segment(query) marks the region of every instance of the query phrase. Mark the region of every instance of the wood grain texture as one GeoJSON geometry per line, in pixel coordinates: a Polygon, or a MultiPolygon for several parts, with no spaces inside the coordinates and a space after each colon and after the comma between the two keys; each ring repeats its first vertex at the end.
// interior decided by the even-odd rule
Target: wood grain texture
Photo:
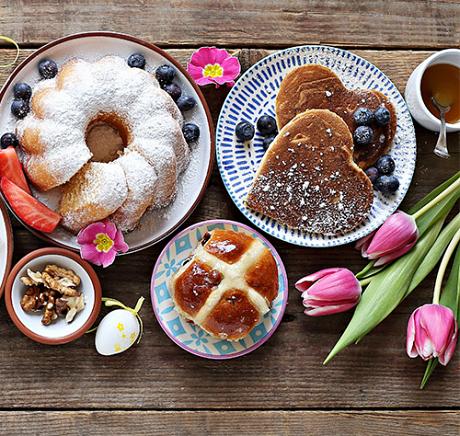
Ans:
{"type": "MultiPolygon", "coordinates": [[[[460,365],[458,352],[447,368],[438,368],[426,391],[419,391],[418,386],[424,367],[423,361],[407,359],[404,348],[405,329],[410,312],[417,306],[430,301],[434,278],[430,277],[380,326],[359,344],[343,352],[326,368],[320,364],[346,325],[350,314],[313,319],[304,316],[299,296],[292,284],[303,275],[321,268],[344,264],[357,272],[364,263],[352,246],[323,250],[296,247],[270,238],[285,262],[291,287],[289,302],[283,322],[274,336],[263,346],[249,355],[237,360],[217,362],[204,360],[191,355],[174,345],[165,335],[154,318],[149,301],[149,282],[154,263],[164,244],[118,259],[115,265],[107,269],[97,269],[105,295],[120,299],[127,304],[134,304],[141,294],[148,299],[141,312],[145,325],[145,335],[140,345],[125,353],[109,358],[97,355],[94,346],[94,336],[90,334],[71,344],[55,347],[36,344],[20,334],[9,319],[2,303],[0,311],[0,377],[2,381],[1,409],[63,409],[211,409],[216,410],[237,409],[378,408],[460,408],[458,376],[460,365]]],[[[417,126],[418,159],[415,179],[403,205],[410,205],[459,168],[459,134],[447,135],[453,158],[443,161],[432,154],[437,135],[417,126]]],[[[384,70],[402,91],[411,70],[431,52],[354,50],[384,70]]],[[[224,218],[247,222],[231,201],[215,168],[211,183],[201,204],[183,227],[205,219],[224,218]]],[[[44,244],[15,222],[15,260],[44,244]]],[[[225,88],[216,89],[205,89],[215,120],[226,92],[225,88]]],[[[265,55],[267,51],[242,49],[238,50],[244,69],[265,55]]],[[[212,424],[212,416],[190,413],[191,427],[212,424]]],[[[160,418],[148,415],[148,421],[141,421],[140,415],[124,412],[135,423],[146,426],[160,418]]],[[[169,51],[184,63],[190,54],[190,48],[169,51]]],[[[12,50],[0,50],[0,64],[12,57],[12,50]]],[[[417,421],[412,414],[399,423],[414,426],[417,421]]],[[[100,418],[116,426],[117,414],[113,418],[102,413],[100,418]]],[[[81,416],[69,414],[69,422],[78,427],[81,416]]],[[[388,424],[374,424],[384,429],[394,421],[391,414],[385,416],[388,424]]],[[[438,427],[437,419],[426,415],[435,432],[438,427]]],[[[344,428],[351,423],[345,413],[340,425],[344,428]]],[[[0,69],[0,83],[4,81],[8,71],[0,69]]],[[[89,414],[83,421],[95,419],[98,415],[89,414]]],[[[309,423],[308,419],[301,418],[301,427],[309,423]]],[[[358,419],[352,428],[360,429],[358,419]]]]}
{"type": "Polygon", "coordinates": [[[52,0],[33,1],[29,0],[0,0],[0,27],[2,34],[10,36],[23,44],[42,44],[67,34],[84,31],[109,30],[129,33],[162,45],[191,46],[195,45],[270,46],[290,46],[308,43],[344,46],[437,48],[442,47],[454,47],[460,44],[460,12],[456,0],[438,1],[412,0],[389,1],[383,0],[365,1],[309,0],[286,0],[282,2],[275,0],[216,0],[212,2],[200,0],[174,0],[166,2],[158,0],[82,0],[78,1],[52,0]]]}
{"type": "Polygon", "coordinates": [[[140,412],[134,411],[16,412],[0,412],[2,431],[10,436],[21,435],[21,436],[42,434],[74,436],[90,434],[94,436],[117,435],[188,435],[251,436],[255,434],[274,435],[306,435],[311,436],[337,434],[342,436],[397,435],[429,436],[433,435],[454,436],[458,435],[460,428],[460,412],[442,411],[370,411],[366,412],[346,411],[234,411],[224,412],[202,411],[179,411],[173,412],[151,411],[140,412]]]}

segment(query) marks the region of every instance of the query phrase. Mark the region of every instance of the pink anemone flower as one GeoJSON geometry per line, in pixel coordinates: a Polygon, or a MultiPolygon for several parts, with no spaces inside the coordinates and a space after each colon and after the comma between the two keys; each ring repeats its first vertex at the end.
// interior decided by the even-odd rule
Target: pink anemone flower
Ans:
{"type": "Polygon", "coordinates": [[[77,241],[80,246],[80,253],[82,258],[91,262],[96,265],[106,267],[113,263],[118,252],[126,252],[129,247],[125,242],[122,232],[118,230],[114,223],[108,220],[93,223],[81,230],[77,236],[77,241]]]}
{"type": "Polygon", "coordinates": [[[203,86],[213,84],[217,87],[224,84],[230,86],[234,85],[236,77],[240,74],[241,68],[239,61],[236,57],[232,56],[224,49],[219,49],[215,47],[202,47],[193,53],[187,65],[187,71],[199,86],[203,86]]]}

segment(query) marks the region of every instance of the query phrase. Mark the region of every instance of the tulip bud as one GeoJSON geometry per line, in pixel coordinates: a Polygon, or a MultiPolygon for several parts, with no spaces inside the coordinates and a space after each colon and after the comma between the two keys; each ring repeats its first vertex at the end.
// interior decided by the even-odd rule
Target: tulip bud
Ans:
{"type": "Polygon", "coordinates": [[[415,219],[411,216],[401,211],[398,211],[390,216],[378,230],[368,236],[361,239],[356,243],[355,248],[360,249],[363,257],[376,261],[374,266],[380,266],[388,263],[400,257],[409,251],[415,244],[418,238],[418,231],[415,219]]]}
{"type": "Polygon", "coordinates": [[[419,356],[425,361],[437,357],[440,363],[445,366],[450,360],[454,352],[456,345],[458,330],[457,322],[451,309],[445,306],[437,304],[426,304],[416,309],[412,314],[408,322],[406,348],[408,356],[412,358],[419,356]]]}
{"type": "Polygon", "coordinates": [[[295,285],[298,290],[302,292],[303,304],[306,307],[305,314],[311,316],[319,316],[332,314],[346,311],[353,307],[358,303],[361,293],[361,285],[354,275],[350,270],[343,268],[331,268],[324,269],[300,279],[295,285]]]}

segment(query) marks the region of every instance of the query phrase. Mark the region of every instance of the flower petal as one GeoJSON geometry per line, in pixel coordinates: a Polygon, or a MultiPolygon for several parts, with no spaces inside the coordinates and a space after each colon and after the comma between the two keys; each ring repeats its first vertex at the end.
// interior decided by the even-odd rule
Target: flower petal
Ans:
{"type": "Polygon", "coordinates": [[[456,347],[458,335],[458,325],[456,321],[453,334],[451,340],[446,349],[445,352],[439,355],[439,361],[442,365],[446,366],[449,362],[452,357],[456,347]]]}
{"type": "Polygon", "coordinates": [[[320,300],[333,301],[356,301],[361,296],[361,286],[359,282],[351,271],[344,269],[342,270],[324,277],[317,281],[312,285],[306,291],[311,298],[320,300]]]}
{"type": "Polygon", "coordinates": [[[96,222],[89,225],[80,231],[77,236],[77,241],[79,245],[86,244],[92,244],[95,238],[98,233],[105,233],[105,224],[102,222],[96,222]]]}
{"type": "Polygon", "coordinates": [[[400,249],[378,258],[374,265],[375,267],[387,264],[396,259],[403,256],[405,254],[411,250],[416,243],[417,241],[417,235],[414,235],[414,236],[413,240],[408,242],[406,246],[401,248],[400,249]]]}
{"type": "Polygon", "coordinates": [[[375,258],[381,255],[401,248],[405,246],[408,240],[412,240],[413,236],[418,233],[418,232],[415,220],[412,216],[400,211],[399,211],[389,217],[381,227],[376,232],[366,251],[370,259],[371,258],[375,258]]]}
{"type": "Polygon", "coordinates": [[[296,289],[297,289],[301,292],[302,292],[309,288],[313,282],[329,274],[331,274],[341,270],[343,268],[327,268],[318,271],[312,274],[306,276],[298,280],[295,284],[296,289]]]}
{"type": "Polygon", "coordinates": [[[80,252],[81,258],[86,260],[94,264],[99,266],[102,264],[100,256],[101,253],[97,251],[94,245],[95,244],[85,244],[80,246],[80,252]]]}
{"type": "Polygon", "coordinates": [[[221,65],[222,66],[224,71],[223,76],[224,77],[228,80],[232,80],[234,79],[240,74],[241,68],[239,61],[237,58],[232,56],[233,57],[229,57],[222,62],[221,65]]]}
{"type": "Polygon", "coordinates": [[[352,308],[357,304],[355,303],[349,303],[351,304],[336,305],[332,305],[330,306],[311,309],[306,309],[304,312],[306,315],[315,317],[316,316],[320,316],[329,315],[346,311],[352,308]]]}
{"type": "Polygon", "coordinates": [[[105,232],[113,241],[115,238],[117,233],[117,229],[116,225],[112,222],[109,220],[107,219],[103,221],[103,222],[105,226],[105,232]]]}
{"type": "Polygon", "coordinates": [[[188,72],[195,81],[203,77],[203,67],[201,66],[197,66],[190,63],[188,63],[187,66],[187,70],[188,72]]]}
{"type": "Polygon", "coordinates": [[[214,47],[201,47],[192,54],[190,59],[190,63],[196,66],[199,66],[204,67],[205,65],[214,63],[215,56],[213,55],[213,51],[217,49],[214,47]]]}
{"type": "Polygon", "coordinates": [[[119,252],[123,252],[124,253],[128,251],[129,247],[127,243],[125,242],[124,237],[121,231],[117,230],[114,240],[114,249],[119,252]]]}
{"type": "Polygon", "coordinates": [[[418,309],[416,309],[411,315],[409,319],[407,328],[406,345],[406,351],[409,357],[414,358],[418,356],[418,353],[415,346],[415,313],[416,313],[418,309]]]}
{"type": "Polygon", "coordinates": [[[106,253],[102,252],[100,254],[100,260],[103,267],[105,268],[112,264],[114,261],[116,257],[117,252],[113,249],[106,253]]]}

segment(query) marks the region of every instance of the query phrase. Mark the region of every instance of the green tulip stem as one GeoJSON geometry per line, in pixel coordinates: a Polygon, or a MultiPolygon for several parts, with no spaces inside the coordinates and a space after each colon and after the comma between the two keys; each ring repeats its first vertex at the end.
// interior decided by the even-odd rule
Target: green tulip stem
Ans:
{"type": "Polygon", "coordinates": [[[360,287],[363,287],[369,284],[373,278],[374,277],[370,277],[360,280],[359,281],[360,285],[362,286],[360,287]]]}
{"type": "Polygon", "coordinates": [[[429,202],[423,207],[413,214],[412,216],[414,219],[418,219],[420,217],[430,209],[437,204],[451,193],[460,187],[460,178],[459,178],[452,184],[429,202]]]}
{"type": "Polygon", "coordinates": [[[445,252],[440,265],[436,278],[434,291],[433,298],[433,304],[439,304],[443,279],[450,259],[458,244],[460,240],[460,229],[458,229],[448,246],[445,252]]]}

